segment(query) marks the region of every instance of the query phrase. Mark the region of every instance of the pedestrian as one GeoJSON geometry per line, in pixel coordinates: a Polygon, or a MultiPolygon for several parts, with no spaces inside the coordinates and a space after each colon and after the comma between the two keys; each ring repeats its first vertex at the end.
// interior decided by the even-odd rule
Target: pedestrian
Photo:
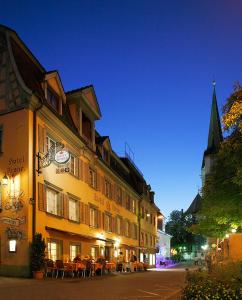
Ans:
{"type": "Polygon", "coordinates": [[[124,261],[124,257],[122,252],[120,252],[118,257],[117,260],[117,271],[122,272],[123,270],[124,261]]]}

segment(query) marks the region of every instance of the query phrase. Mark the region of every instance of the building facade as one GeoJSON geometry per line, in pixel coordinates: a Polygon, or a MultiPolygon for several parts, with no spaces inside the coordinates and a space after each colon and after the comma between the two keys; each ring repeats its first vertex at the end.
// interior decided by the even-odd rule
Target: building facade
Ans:
{"type": "Polygon", "coordinates": [[[114,261],[121,250],[127,262],[133,252],[142,261],[148,262],[151,266],[155,265],[155,256],[157,233],[157,219],[160,213],[154,202],[154,193],[146,182],[143,176],[129,157],[120,157],[113,151],[109,137],[100,135],[95,128],[95,122],[101,118],[101,112],[93,86],[84,87],[65,93],[58,71],[47,72],[36,58],[13,30],[0,25],[0,177],[1,181],[0,196],[0,275],[29,276],[29,245],[35,233],[42,233],[47,245],[46,256],[51,259],[72,260],[79,253],[97,258],[101,254],[108,260],[114,261]]]}

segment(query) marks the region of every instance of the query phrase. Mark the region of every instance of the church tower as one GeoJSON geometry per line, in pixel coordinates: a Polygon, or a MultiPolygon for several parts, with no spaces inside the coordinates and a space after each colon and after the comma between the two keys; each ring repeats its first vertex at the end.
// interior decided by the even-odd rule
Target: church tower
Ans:
{"type": "MultiPolygon", "coordinates": [[[[217,102],[216,91],[216,84],[214,80],[213,85],[213,93],[211,111],[210,116],[210,120],[208,138],[207,148],[204,152],[202,163],[201,171],[202,183],[202,188],[205,183],[206,177],[209,173],[211,169],[212,163],[213,165],[215,155],[217,154],[220,148],[220,145],[223,140],[222,132],[219,114],[217,102]]],[[[199,192],[194,199],[186,212],[188,214],[196,214],[201,208],[202,197],[199,192]]]]}
{"type": "Polygon", "coordinates": [[[214,85],[213,92],[212,105],[211,109],[210,120],[209,128],[208,141],[207,148],[204,152],[201,171],[202,179],[202,187],[203,187],[205,183],[206,177],[209,173],[211,169],[211,167],[214,161],[214,157],[218,152],[220,148],[220,145],[223,140],[222,132],[219,114],[217,102],[216,91],[215,87],[217,83],[213,82],[213,87],[214,85]]]}

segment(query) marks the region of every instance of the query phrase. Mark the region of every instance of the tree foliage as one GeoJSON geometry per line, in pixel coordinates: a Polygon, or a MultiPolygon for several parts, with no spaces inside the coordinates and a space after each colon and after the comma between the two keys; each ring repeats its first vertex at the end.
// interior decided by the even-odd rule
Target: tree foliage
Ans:
{"type": "Polygon", "coordinates": [[[234,91],[232,95],[228,98],[226,103],[223,108],[223,118],[222,118],[225,130],[232,130],[230,131],[239,130],[242,134],[242,88],[238,82],[234,87],[234,91]]]}
{"type": "Polygon", "coordinates": [[[173,210],[175,211],[172,211],[166,224],[166,232],[171,235],[172,235],[171,244],[172,247],[177,248],[180,246],[185,246],[189,249],[191,249],[193,244],[201,244],[205,241],[202,237],[194,235],[193,233],[189,231],[189,229],[194,222],[193,216],[184,214],[182,210],[181,211],[177,210],[173,210]]]}
{"type": "Polygon", "coordinates": [[[202,234],[211,237],[222,237],[233,228],[238,228],[240,231],[242,224],[242,142],[241,119],[242,89],[240,86],[225,103],[223,111],[224,113],[223,120],[225,123],[225,129],[230,131],[230,135],[222,142],[221,147],[218,153],[214,158],[214,162],[208,175],[202,192],[203,194],[202,208],[198,215],[198,223],[191,226],[192,232],[202,234]],[[239,106],[239,110],[235,112],[235,107],[239,106]]]}

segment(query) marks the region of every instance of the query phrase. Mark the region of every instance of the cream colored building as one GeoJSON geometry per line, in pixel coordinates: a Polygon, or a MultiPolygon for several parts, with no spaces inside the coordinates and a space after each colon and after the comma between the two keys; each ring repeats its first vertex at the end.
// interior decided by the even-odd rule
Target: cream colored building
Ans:
{"type": "Polygon", "coordinates": [[[133,252],[144,261],[144,253],[149,265],[155,265],[155,253],[157,233],[157,219],[159,211],[154,202],[154,193],[129,157],[120,158],[113,150],[109,138],[101,135],[95,130],[95,122],[101,118],[101,114],[97,98],[92,85],[65,93],[58,71],[47,72],[36,58],[13,30],[0,25],[0,177],[1,181],[0,194],[0,274],[23,276],[29,276],[29,245],[35,232],[42,233],[47,245],[46,256],[52,259],[72,260],[79,251],[83,255],[90,255],[96,258],[103,254],[107,260],[115,260],[121,250],[128,261],[133,252]]]}

